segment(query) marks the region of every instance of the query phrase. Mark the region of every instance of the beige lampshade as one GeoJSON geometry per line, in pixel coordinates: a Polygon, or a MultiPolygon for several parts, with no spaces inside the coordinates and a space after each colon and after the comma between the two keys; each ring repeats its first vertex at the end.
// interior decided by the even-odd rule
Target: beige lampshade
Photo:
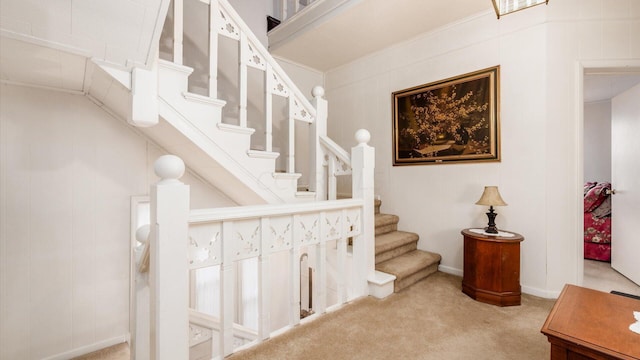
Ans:
{"type": "Polygon", "coordinates": [[[507,204],[501,197],[497,186],[485,186],[484,191],[481,197],[475,204],[479,205],[494,206],[506,206],[507,204]]]}

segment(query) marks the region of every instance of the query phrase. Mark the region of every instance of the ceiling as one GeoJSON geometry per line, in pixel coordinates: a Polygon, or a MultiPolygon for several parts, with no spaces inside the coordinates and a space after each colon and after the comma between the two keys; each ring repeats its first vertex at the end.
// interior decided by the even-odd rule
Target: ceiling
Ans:
{"type": "Polygon", "coordinates": [[[88,57],[60,49],[56,49],[45,45],[28,42],[6,37],[0,37],[0,80],[8,83],[21,84],[46,88],[63,90],[73,92],[82,92],[84,88],[84,80],[88,57]]]}
{"type": "Polygon", "coordinates": [[[269,33],[270,53],[322,71],[326,71],[382,49],[471,16],[493,10],[492,0],[449,0],[445,1],[425,0],[363,0],[337,1],[333,0],[337,4],[330,15],[320,15],[317,20],[300,31],[300,26],[294,32],[289,34],[280,26],[290,26],[284,23],[269,33]]]}
{"type": "MultiPolygon", "coordinates": [[[[284,44],[270,51],[276,54],[309,66],[326,71],[396,43],[470,16],[492,10],[491,0],[449,0],[445,2],[437,2],[433,0],[348,0],[349,6],[329,21],[313,24],[314,31],[306,31],[302,35],[289,37],[284,44]],[[305,45],[310,43],[318,44],[312,47],[305,45]]],[[[66,46],[50,47],[52,39],[44,38],[40,41],[33,37],[9,31],[4,27],[0,39],[0,77],[1,81],[79,92],[85,91],[85,72],[89,57],[101,57],[96,54],[77,51],[78,44],[72,41],[66,46]],[[33,41],[23,41],[26,37],[33,41]]],[[[609,99],[640,82],[640,69],[623,73],[604,71],[591,72],[584,76],[584,97],[586,102],[609,99]]],[[[14,1],[15,9],[3,1],[2,11],[16,12],[25,9],[14,1]]],[[[151,4],[157,5],[160,0],[149,0],[144,3],[156,10],[151,4]]],[[[70,38],[75,41],[82,33],[79,29],[75,37],[70,38]]],[[[328,0],[344,4],[346,0],[328,0]]],[[[33,23],[37,17],[33,15],[29,18],[33,23]]],[[[38,28],[33,24],[31,32],[35,32],[38,28]]]]}
{"type": "Polygon", "coordinates": [[[623,92],[640,83],[640,68],[634,73],[632,72],[623,74],[615,73],[586,74],[584,78],[584,103],[593,102],[606,100],[610,99],[623,92]]]}

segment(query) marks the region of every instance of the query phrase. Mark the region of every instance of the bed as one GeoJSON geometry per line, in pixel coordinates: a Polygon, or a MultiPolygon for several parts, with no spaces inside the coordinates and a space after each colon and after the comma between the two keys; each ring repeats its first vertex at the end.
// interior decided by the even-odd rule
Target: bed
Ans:
{"type": "Polygon", "coordinates": [[[586,182],[584,185],[584,258],[588,259],[611,262],[611,197],[610,199],[611,184],[607,182],[586,182]]]}

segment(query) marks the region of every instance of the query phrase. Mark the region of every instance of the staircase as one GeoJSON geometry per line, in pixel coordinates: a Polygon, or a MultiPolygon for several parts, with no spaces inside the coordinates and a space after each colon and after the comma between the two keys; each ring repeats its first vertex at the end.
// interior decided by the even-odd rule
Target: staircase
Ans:
{"type": "Polygon", "coordinates": [[[414,233],[397,230],[397,225],[399,221],[399,217],[395,215],[380,213],[381,200],[375,200],[375,266],[376,270],[396,276],[394,284],[394,292],[398,292],[429,276],[431,274],[437,271],[441,258],[439,254],[429,252],[417,249],[418,235],[414,233]]]}

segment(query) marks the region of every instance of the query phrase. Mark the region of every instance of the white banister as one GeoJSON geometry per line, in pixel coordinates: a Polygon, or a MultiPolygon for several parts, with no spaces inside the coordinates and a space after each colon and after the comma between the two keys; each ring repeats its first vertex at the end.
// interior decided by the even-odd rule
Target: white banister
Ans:
{"type": "Polygon", "coordinates": [[[151,297],[151,360],[188,360],[188,304],[189,284],[186,241],[188,234],[189,196],[189,187],[178,180],[184,174],[185,166],[181,159],[172,155],[166,155],[159,158],[154,165],[155,174],[162,179],[151,187],[151,220],[150,269],[149,278],[151,297]]]}
{"type": "MultiPolygon", "coordinates": [[[[317,281],[314,282],[313,297],[313,302],[316,313],[321,314],[325,313],[327,305],[326,297],[327,275],[326,263],[325,261],[327,252],[326,251],[326,242],[320,242],[316,254],[316,277],[317,281]]],[[[328,231],[329,230],[327,226],[320,226],[320,238],[326,238],[329,236],[328,231]]],[[[320,212],[320,224],[327,224],[327,216],[326,212],[320,212]]]]}
{"type": "MultiPolygon", "coordinates": [[[[221,100],[237,100],[238,112],[238,125],[243,128],[247,127],[248,122],[247,115],[249,103],[248,90],[250,83],[248,72],[248,67],[264,72],[264,93],[265,150],[271,152],[273,147],[272,130],[273,95],[281,96],[288,99],[289,112],[289,124],[296,120],[311,123],[315,121],[316,110],[271,55],[265,47],[250,30],[227,0],[175,0],[174,5],[174,44],[174,63],[183,64],[183,57],[189,54],[183,54],[183,1],[198,1],[209,5],[209,33],[208,90],[210,98],[217,98],[221,92],[218,88],[218,66],[222,55],[218,48],[219,41],[218,36],[225,36],[238,42],[237,95],[229,94],[229,98],[221,100]]],[[[284,148],[290,152],[286,161],[288,172],[294,173],[294,152],[290,149],[295,145],[289,144],[284,148]]],[[[290,136],[286,139],[291,142],[290,136]]]]}
{"type": "MultiPolygon", "coordinates": [[[[270,263],[269,256],[263,252],[258,259],[258,283],[259,287],[258,294],[258,302],[259,306],[258,313],[259,331],[258,336],[260,340],[265,340],[270,337],[271,329],[271,288],[270,263]]],[[[268,218],[262,218],[261,221],[261,248],[265,249],[268,245],[268,240],[269,236],[268,232],[270,227],[270,222],[268,218]]]]}
{"type": "Polygon", "coordinates": [[[321,136],[319,139],[320,148],[326,157],[327,165],[326,179],[327,189],[327,198],[330,200],[337,199],[337,194],[338,176],[351,175],[352,172],[351,167],[351,160],[349,154],[332,140],[325,136],[321,136]]]}
{"type": "Polygon", "coordinates": [[[232,353],[234,348],[233,335],[233,329],[235,309],[235,290],[236,286],[235,282],[236,276],[233,265],[233,246],[231,246],[233,240],[234,222],[222,222],[222,235],[223,242],[228,246],[222,246],[222,253],[221,276],[220,295],[221,312],[220,314],[221,320],[220,343],[222,347],[222,355],[225,357],[232,353]]]}
{"type": "Polygon", "coordinates": [[[273,0],[273,3],[280,8],[280,18],[282,22],[287,20],[300,13],[312,4],[316,2],[323,1],[324,0],[293,0],[293,7],[289,7],[289,0],[273,0]]]}
{"type": "Polygon", "coordinates": [[[281,19],[284,21],[288,16],[288,0],[280,0],[281,8],[281,19]]]}
{"type": "Polygon", "coordinates": [[[288,173],[295,173],[295,120],[294,116],[293,111],[295,107],[294,103],[295,99],[291,96],[289,99],[289,114],[287,128],[288,126],[288,137],[287,141],[288,145],[288,148],[286,156],[286,169],[288,173]]]}
{"type": "Polygon", "coordinates": [[[240,35],[239,56],[239,77],[238,81],[240,94],[239,95],[239,125],[244,128],[247,127],[247,112],[248,90],[248,67],[247,63],[248,53],[248,41],[246,33],[242,32],[240,35]]]}
{"type": "MultiPolygon", "coordinates": [[[[218,30],[220,26],[220,14],[218,2],[214,1],[210,3],[209,14],[209,54],[218,54],[218,30]]],[[[218,90],[217,91],[218,81],[218,56],[209,56],[209,98],[217,98],[218,90]]]]}
{"type": "Polygon", "coordinates": [[[327,199],[327,191],[325,185],[325,169],[323,165],[324,161],[324,152],[321,146],[321,139],[327,135],[327,128],[328,106],[327,101],[323,98],[325,91],[321,86],[315,86],[312,91],[312,104],[316,111],[316,121],[310,125],[309,138],[309,179],[310,191],[316,192],[316,199],[327,199]]]}
{"type": "MultiPolygon", "coordinates": [[[[288,305],[288,328],[301,322],[301,253],[308,253],[314,276],[312,290],[313,316],[319,316],[334,307],[356,298],[368,295],[368,280],[374,273],[374,239],[373,178],[375,163],[374,150],[367,143],[370,137],[366,130],[360,130],[355,134],[358,145],[352,148],[353,199],[193,210],[189,211],[189,188],[178,180],[184,172],[184,162],[172,155],[163,156],[156,162],[155,171],[161,179],[151,190],[151,267],[150,276],[152,303],[152,359],[187,360],[189,341],[189,271],[206,267],[218,267],[218,284],[214,291],[219,300],[219,316],[215,326],[218,336],[212,340],[212,357],[226,357],[238,349],[268,339],[275,332],[282,331],[287,328],[273,328],[273,301],[282,301],[288,305]],[[246,323],[238,322],[236,316],[246,310],[238,298],[239,262],[250,259],[257,260],[257,276],[255,284],[257,288],[257,329],[248,328],[246,323]],[[286,277],[276,278],[273,273],[271,256],[289,256],[286,277]],[[240,328],[248,329],[256,335],[251,337],[237,335],[240,328]],[[353,237],[353,256],[347,257],[347,241],[353,237]],[[329,287],[329,276],[336,287],[329,287]]],[[[276,323],[282,324],[286,319],[279,318],[276,323]]]]}
{"type": "Polygon", "coordinates": [[[184,17],[184,11],[183,0],[173,0],[173,17],[174,21],[173,38],[173,62],[177,64],[183,64],[183,37],[184,29],[183,25],[184,17]]]}
{"type": "MultiPolygon", "coordinates": [[[[367,280],[374,272],[373,178],[375,163],[374,150],[367,143],[370,137],[365,129],[355,133],[358,145],[352,148],[350,154],[327,137],[328,106],[322,86],[315,87],[309,102],[246,25],[226,0],[176,0],[174,4],[174,63],[183,63],[182,43],[183,33],[183,1],[198,1],[210,4],[209,43],[209,75],[209,97],[215,97],[230,89],[218,89],[217,67],[222,63],[218,36],[224,36],[238,43],[238,56],[237,91],[229,100],[238,104],[238,128],[247,128],[248,94],[264,93],[264,123],[265,151],[273,152],[273,114],[281,111],[273,107],[284,103],[288,108],[286,144],[280,144],[288,173],[295,172],[295,121],[309,123],[309,185],[319,201],[197,210],[188,211],[189,188],[178,180],[184,171],[184,163],[175,156],[163,157],[156,162],[156,172],[161,179],[152,189],[151,265],[152,283],[153,359],[187,360],[189,337],[189,271],[211,268],[200,273],[214,274],[210,280],[214,292],[206,295],[216,316],[215,331],[210,331],[212,358],[223,358],[249,343],[257,343],[301,322],[301,280],[301,254],[308,254],[306,266],[313,269],[312,293],[313,313],[317,316],[349,301],[368,294],[367,280]],[[353,199],[337,200],[337,176],[352,175],[353,199]],[[264,75],[264,87],[260,93],[248,88],[256,73],[264,75]],[[353,256],[348,256],[348,238],[353,238],[353,256]],[[244,265],[257,273],[255,278],[248,277],[244,265]],[[243,292],[247,283],[251,283],[250,291],[243,292]],[[238,336],[238,329],[245,329],[242,336],[238,336]]],[[[252,112],[251,124],[257,121],[252,112]]]]}
{"type": "Polygon", "coordinates": [[[273,93],[270,89],[274,88],[273,79],[274,79],[273,70],[271,66],[267,66],[265,73],[265,83],[266,85],[264,90],[265,100],[265,134],[266,138],[265,143],[265,151],[269,152],[273,152],[273,93]]]}
{"type": "MultiPolygon", "coordinates": [[[[346,270],[347,244],[347,238],[342,237],[338,239],[337,248],[337,269],[343,274],[346,270]]],[[[348,300],[348,296],[346,286],[346,280],[345,276],[338,276],[336,280],[337,284],[337,300],[340,305],[348,300]]],[[[341,231],[344,234],[348,233],[347,223],[344,221],[341,231]]],[[[343,217],[348,216],[343,212],[343,217]]]]}
{"type": "MultiPolygon", "coordinates": [[[[299,266],[300,262],[299,260],[301,256],[300,242],[294,241],[292,244],[290,251],[290,267],[292,270],[288,280],[288,298],[290,299],[289,320],[289,324],[292,326],[299,324],[300,318],[299,304],[301,303],[300,294],[300,281],[301,271],[299,266]]],[[[294,222],[301,223],[301,219],[300,215],[293,215],[294,222]]],[[[294,227],[292,235],[296,238],[300,236],[296,228],[294,227]]]]}
{"type": "MultiPolygon", "coordinates": [[[[374,181],[375,159],[375,150],[367,144],[370,139],[370,134],[366,129],[361,129],[356,132],[355,139],[359,144],[351,149],[352,175],[352,187],[353,197],[363,200],[363,206],[362,231],[359,236],[354,239],[353,244],[353,253],[356,270],[360,274],[355,278],[360,279],[371,279],[375,277],[375,234],[374,203],[374,181]]],[[[368,284],[366,281],[356,285],[357,291],[361,291],[367,293],[368,284]]]]}

